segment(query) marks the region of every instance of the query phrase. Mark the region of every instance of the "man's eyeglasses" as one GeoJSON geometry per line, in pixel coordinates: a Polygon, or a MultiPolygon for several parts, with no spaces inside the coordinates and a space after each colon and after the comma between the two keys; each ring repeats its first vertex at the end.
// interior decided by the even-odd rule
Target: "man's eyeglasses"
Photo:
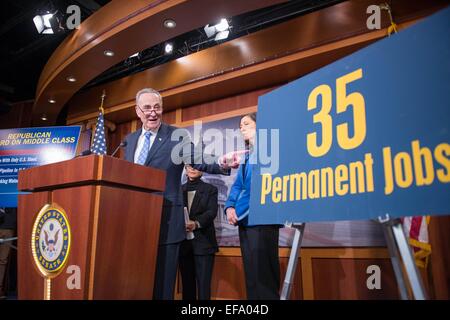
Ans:
{"type": "Polygon", "coordinates": [[[153,106],[143,106],[142,108],[137,105],[136,105],[140,110],[141,112],[146,113],[150,113],[151,111],[155,111],[156,113],[161,111],[162,109],[163,108],[159,105],[157,104],[153,106]]]}

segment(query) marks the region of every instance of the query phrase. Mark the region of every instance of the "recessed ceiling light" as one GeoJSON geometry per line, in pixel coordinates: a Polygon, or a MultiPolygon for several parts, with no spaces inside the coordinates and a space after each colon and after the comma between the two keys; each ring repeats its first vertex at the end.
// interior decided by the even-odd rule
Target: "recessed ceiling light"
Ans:
{"type": "Polygon", "coordinates": [[[41,116],[41,120],[46,121],[47,119],[47,118],[46,114],[42,114],[41,116]]]}
{"type": "Polygon", "coordinates": [[[67,78],[66,76],[66,80],[70,82],[76,82],[76,78],[72,76],[68,76],[67,78]]]}
{"type": "Polygon", "coordinates": [[[52,104],[56,103],[56,100],[55,100],[51,98],[47,100],[49,101],[48,102],[52,104]]]}
{"type": "Polygon", "coordinates": [[[170,19],[166,19],[164,22],[164,26],[167,28],[172,29],[176,27],[176,22],[174,20],[170,19]]]}
{"type": "Polygon", "coordinates": [[[104,53],[104,55],[110,57],[114,56],[114,52],[111,50],[105,50],[104,53]]]}

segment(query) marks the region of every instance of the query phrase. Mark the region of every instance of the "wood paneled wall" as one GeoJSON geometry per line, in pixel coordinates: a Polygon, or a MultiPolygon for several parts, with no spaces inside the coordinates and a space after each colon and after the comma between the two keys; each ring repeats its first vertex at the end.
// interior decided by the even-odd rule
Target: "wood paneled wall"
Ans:
{"type": "Polygon", "coordinates": [[[428,277],[430,281],[430,288],[431,298],[436,299],[441,299],[450,300],[450,221],[450,216],[442,216],[440,217],[431,217],[429,228],[429,238],[432,250],[429,269],[428,267],[428,277]]]}
{"type": "MultiPolygon", "coordinates": [[[[332,299],[344,300],[359,299],[375,300],[380,299],[399,299],[396,282],[387,249],[383,248],[305,248],[301,250],[294,278],[290,299],[294,300],[307,299],[319,299],[323,300],[332,299]],[[372,265],[379,266],[381,271],[381,289],[368,289],[367,284],[368,277],[367,268],[372,265]]],[[[246,299],[242,260],[239,248],[220,248],[215,260],[212,283],[212,299],[246,299]]],[[[280,248],[280,273],[282,286],[287,267],[290,248],[280,248]]],[[[181,300],[182,290],[181,281],[177,281],[176,298],[181,300]]]]}
{"type": "Polygon", "coordinates": [[[230,112],[256,106],[258,103],[258,97],[274,89],[276,87],[271,87],[273,88],[268,88],[254,91],[230,97],[210,102],[192,106],[187,107],[182,109],[181,123],[184,123],[208,117],[220,115],[220,114],[225,115],[230,112]]]}
{"type": "Polygon", "coordinates": [[[12,104],[9,112],[0,115],[0,129],[19,128],[30,127],[32,123],[32,111],[34,102],[31,100],[29,101],[25,101],[12,104]]]}
{"type": "MultiPolygon", "coordinates": [[[[110,133],[108,137],[107,142],[108,147],[107,148],[108,154],[111,154],[119,145],[128,133],[135,131],[137,128],[137,120],[134,120],[134,121],[123,123],[116,126],[116,130],[112,133],[110,133]]],[[[122,149],[117,152],[116,156],[122,159],[124,158],[124,154],[122,149]]]]}

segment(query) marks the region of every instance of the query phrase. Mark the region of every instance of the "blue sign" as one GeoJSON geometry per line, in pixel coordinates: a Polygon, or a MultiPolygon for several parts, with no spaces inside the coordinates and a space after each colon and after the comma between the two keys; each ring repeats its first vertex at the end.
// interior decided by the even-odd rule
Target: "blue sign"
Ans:
{"type": "Polygon", "coordinates": [[[450,7],[399,33],[384,39],[336,62],[260,97],[257,127],[272,132],[279,130],[279,160],[277,172],[264,173],[261,161],[254,165],[252,179],[249,224],[322,221],[373,219],[387,214],[391,217],[419,215],[450,215],[450,7]]]}
{"type": "Polygon", "coordinates": [[[68,127],[21,128],[17,129],[0,130],[0,207],[16,207],[18,191],[17,189],[18,177],[18,171],[36,166],[57,162],[70,159],[75,156],[77,144],[81,128],[80,126],[70,126],[68,127]]]}

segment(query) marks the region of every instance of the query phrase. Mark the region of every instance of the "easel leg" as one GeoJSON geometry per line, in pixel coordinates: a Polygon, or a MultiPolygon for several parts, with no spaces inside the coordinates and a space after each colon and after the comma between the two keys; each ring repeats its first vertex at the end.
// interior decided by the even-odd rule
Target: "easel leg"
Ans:
{"type": "Polygon", "coordinates": [[[424,288],[421,277],[419,273],[410,247],[403,230],[400,220],[396,219],[391,227],[398,246],[399,251],[405,266],[406,272],[409,279],[414,297],[417,300],[425,300],[426,298],[424,288]]]}
{"type": "Polygon", "coordinates": [[[294,237],[292,245],[289,259],[284,281],[280,297],[280,300],[288,300],[292,289],[293,284],[293,280],[298,262],[298,258],[305,227],[305,223],[301,223],[303,224],[291,226],[295,229],[294,237]]]}
{"type": "Polygon", "coordinates": [[[426,296],[421,277],[416,266],[412,251],[406,238],[400,219],[391,220],[388,215],[386,218],[379,218],[379,222],[383,224],[385,234],[388,248],[391,256],[391,260],[399,288],[401,299],[404,300],[409,299],[406,283],[405,275],[402,268],[402,262],[406,270],[406,277],[407,275],[415,300],[425,300],[426,296]]]}
{"type": "Polygon", "coordinates": [[[394,236],[393,232],[389,224],[383,224],[383,230],[390,255],[391,261],[398,286],[401,300],[407,300],[409,299],[407,290],[406,283],[402,269],[401,259],[397,245],[394,236]]]}

